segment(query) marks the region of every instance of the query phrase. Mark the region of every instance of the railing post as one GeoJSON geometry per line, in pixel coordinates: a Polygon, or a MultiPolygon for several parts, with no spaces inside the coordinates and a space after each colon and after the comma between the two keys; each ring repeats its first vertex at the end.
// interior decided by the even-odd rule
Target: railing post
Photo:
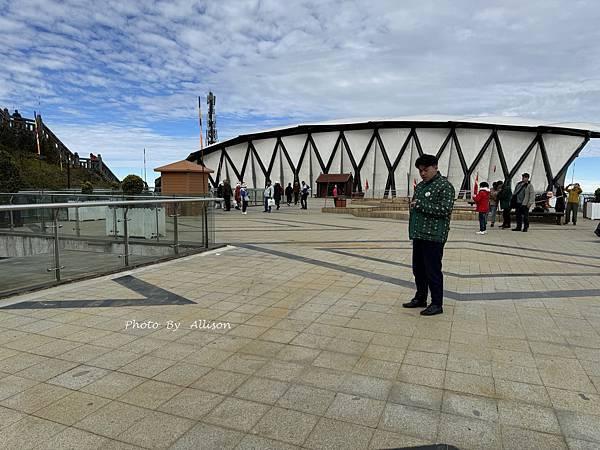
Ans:
{"type": "Polygon", "coordinates": [[[61,269],[65,267],[60,266],[59,239],[59,235],[58,231],[60,227],[58,223],[59,210],[54,208],[53,213],[53,218],[54,226],[53,224],[54,232],[54,268],[47,269],[48,272],[53,271],[55,272],[55,277],[56,281],[61,281],[61,269]]]}
{"type": "Polygon", "coordinates": [[[159,236],[160,232],[159,225],[159,209],[158,204],[155,204],[155,209],[156,227],[156,241],[159,242],[159,236]]]}
{"type": "Polygon", "coordinates": [[[80,224],[79,209],[77,206],[75,209],[75,218],[76,222],[75,226],[76,236],[79,237],[80,237],[80,224]]]}
{"type": "Polygon", "coordinates": [[[173,223],[174,229],[174,246],[173,244],[175,256],[179,254],[178,228],[179,205],[180,204],[176,203],[175,202],[174,207],[173,223]]]}
{"type": "MultiPolygon", "coordinates": [[[[14,223],[13,210],[9,211],[10,219],[10,230],[13,231],[14,231],[14,223]]],[[[9,204],[13,204],[12,203],[14,196],[11,196],[9,202],[9,204]]]]}
{"type": "Polygon", "coordinates": [[[117,212],[117,208],[116,206],[112,208],[113,210],[113,233],[115,238],[119,237],[118,236],[118,231],[117,212]]]}
{"type": "Polygon", "coordinates": [[[203,202],[203,220],[204,224],[203,229],[203,234],[204,246],[207,250],[209,246],[208,231],[208,202],[203,202]]]}
{"type": "Polygon", "coordinates": [[[127,221],[128,223],[127,214],[128,210],[127,206],[124,207],[123,218],[124,241],[124,256],[125,266],[129,266],[129,243],[128,228],[127,221]]]}

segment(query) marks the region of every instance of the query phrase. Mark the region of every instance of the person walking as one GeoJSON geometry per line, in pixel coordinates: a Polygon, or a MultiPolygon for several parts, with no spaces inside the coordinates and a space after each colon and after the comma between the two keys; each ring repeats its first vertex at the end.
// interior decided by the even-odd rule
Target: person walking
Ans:
{"type": "Polygon", "coordinates": [[[249,201],[249,194],[247,188],[246,183],[242,183],[240,191],[240,195],[242,206],[242,214],[247,215],[247,209],[249,201]]]}
{"type": "Polygon", "coordinates": [[[577,222],[577,216],[580,198],[580,194],[583,193],[579,183],[569,184],[565,189],[566,192],[568,192],[568,198],[566,208],[566,215],[565,224],[568,224],[571,220],[572,215],[572,220],[574,226],[577,222]]]}
{"type": "Polygon", "coordinates": [[[264,205],[264,212],[272,213],[271,212],[271,206],[270,201],[272,201],[273,195],[273,187],[270,180],[266,180],[266,186],[263,193],[264,205]]]}
{"type": "Polygon", "coordinates": [[[300,191],[300,186],[298,182],[296,181],[295,181],[293,186],[294,204],[295,205],[299,204],[298,203],[300,191]]]}
{"type": "Polygon", "coordinates": [[[497,197],[502,210],[503,220],[502,226],[500,228],[502,229],[511,228],[511,201],[512,195],[511,184],[511,180],[507,179],[503,184],[501,189],[497,197]]]}
{"type": "Polygon", "coordinates": [[[429,316],[443,313],[443,278],[442,267],[443,249],[448,237],[450,222],[455,196],[455,190],[451,183],[438,172],[438,159],[435,155],[422,154],[415,162],[415,166],[419,171],[422,180],[416,187],[410,205],[409,228],[409,237],[412,241],[413,248],[412,255],[412,266],[416,287],[416,294],[411,301],[402,305],[406,308],[426,308],[419,314],[429,316]],[[431,304],[427,307],[427,300],[428,290],[431,294],[431,304]]]}
{"type": "Polygon", "coordinates": [[[492,189],[490,190],[489,207],[490,227],[494,227],[496,219],[497,212],[499,209],[499,204],[498,195],[501,191],[503,183],[502,181],[493,182],[492,189]]]}
{"type": "Polygon", "coordinates": [[[301,196],[301,208],[303,209],[307,209],[307,199],[309,195],[310,189],[308,185],[303,181],[302,180],[302,184],[300,192],[301,196]]]}
{"type": "Polygon", "coordinates": [[[280,206],[282,195],[283,190],[279,182],[275,182],[274,186],[273,187],[273,192],[274,190],[273,197],[275,202],[276,208],[278,211],[280,208],[280,206]]]}
{"type": "Polygon", "coordinates": [[[234,193],[234,197],[235,209],[240,210],[241,206],[241,183],[238,181],[235,188],[234,193]]]}
{"type": "MultiPolygon", "coordinates": [[[[224,189],[223,188],[223,182],[220,182],[217,188],[216,193],[217,198],[223,198],[224,189]]],[[[222,203],[219,199],[219,201],[215,201],[215,209],[219,208],[222,209],[223,207],[222,203]]]]}
{"type": "Polygon", "coordinates": [[[565,202],[565,194],[564,190],[562,186],[557,186],[555,196],[556,200],[555,201],[555,213],[560,213],[563,215],[557,215],[556,220],[556,224],[561,226],[564,215],[566,207],[565,202]]]}
{"type": "Polygon", "coordinates": [[[511,201],[514,205],[516,210],[516,228],[512,229],[512,231],[520,231],[527,232],[529,227],[529,210],[535,201],[535,192],[533,187],[530,182],[530,176],[527,172],[522,174],[522,179],[515,187],[515,192],[512,197],[511,201]]]}
{"type": "Polygon", "coordinates": [[[224,180],[223,183],[223,197],[225,205],[224,210],[226,211],[230,211],[231,207],[231,199],[233,195],[233,193],[229,180],[224,180]]]}
{"type": "Polygon", "coordinates": [[[291,183],[288,183],[288,185],[285,190],[286,200],[288,206],[290,206],[292,199],[293,190],[292,185],[291,183]]]}
{"type": "Polygon", "coordinates": [[[476,211],[478,212],[479,224],[480,230],[476,233],[483,235],[487,234],[486,228],[487,222],[487,215],[490,209],[490,193],[489,184],[486,182],[482,182],[479,184],[479,188],[478,192],[473,199],[476,205],[476,211]]]}

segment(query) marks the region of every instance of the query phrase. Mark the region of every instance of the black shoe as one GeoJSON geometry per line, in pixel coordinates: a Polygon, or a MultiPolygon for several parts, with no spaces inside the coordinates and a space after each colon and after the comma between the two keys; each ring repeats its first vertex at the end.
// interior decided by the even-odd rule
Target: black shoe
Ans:
{"type": "Polygon", "coordinates": [[[426,316],[430,316],[439,314],[443,314],[443,310],[442,306],[432,304],[429,306],[424,310],[420,312],[421,315],[426,316]]]}
{"type": "Polygon", "coordinates": [[[522,231],[521,228],[515,228],[513,229],[511,230],[513,231],[522,231]]]}
{"type": "Polygon", "coordinates": [[[490,227],[494,227],[494,223],[492,223],[491,222],[490,227]]]}
{"type": "Polygon", "coordinates": [[[599,237],[600,237],[600,230],[598,229],[597,229],[593,232],[599,237]]]}
{"type": "Polygon", "coordinates": [[[510,225],[502,225],[503,226],[499,227],[503,229],[510,228],[510,225]]]}
{"type": "Polygon", "coordinates": [[[527,232],[528,230],[528,228],[525,228],[520,231],[524,232],[527,232]]]}
{"type": "Polygon", "coordinates": [[[403,303],[402,306],[406,308],[416,308],[420,307],[423,308],[427,307],[427,303],[426,300],[421,300],[416,298],[416,297],[411,300],[411,301],[407,303],[403,303]]]}

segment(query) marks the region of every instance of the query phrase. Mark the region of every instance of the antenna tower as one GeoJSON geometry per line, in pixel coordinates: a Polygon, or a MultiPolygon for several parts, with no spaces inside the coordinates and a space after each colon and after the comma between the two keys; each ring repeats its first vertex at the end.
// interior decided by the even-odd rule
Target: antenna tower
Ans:
{"type": "Polygon", "coordinates": [[[209,92],[207,97],[208,111],[208,121],[206,135],[207,145],[212,145],[218,141],[216,125],[216,116],[215,112],[216,96],[211,92],[209,92]]]}

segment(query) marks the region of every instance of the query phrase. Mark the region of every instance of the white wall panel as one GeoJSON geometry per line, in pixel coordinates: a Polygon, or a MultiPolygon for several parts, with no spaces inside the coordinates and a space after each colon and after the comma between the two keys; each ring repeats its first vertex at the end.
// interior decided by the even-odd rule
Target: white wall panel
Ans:
{"type": "Polygon", "coordinates": [[[204,155],[204,166],[214,171],[212,175],[213,180],[217,180],[217,173],[221,156],[221,150],[210,153],[204,155]]]}
{"type": "Polygon", "coordinates": [[[478,129],[463,129],[459,128],[455,131],[464,157],[468,168],[473,164],[475,158],[491,134],[491,130],[487,129],[482,130],[478,129]]]}
{"type": "Polygon", "coordinates": [[[266,178],[257,160],[256,155],[252,154],[249,158],[248,167],[246,171],[246,177],[245,175],[247,186],[260,189],[265,187],[265,182],[266,178]]]}
{"type": "Polygon", "coordinates": [[[367,130],[354,130],[343,132],[350,148],[350,151],[357,165],[358,165],[366,150],[368,144],[370,140],[373,135],[373,129],[367,130]]]}
{"type": "Polygon", "coordinates": [[[326,166],[330,158],[337,140],[339,136],[339,132],[328,132],[324,133],[319,133],[311,134],[320,155],[324,165],[326,166]]]}
{"type": "Polygon", "coordinates": [[[448,151],[449,157],[447,171],[445,175],[450,183],[454,186],[455,190],[455,194],[458,196],[464,177],[464,173],[460,161],[457,149],[455,145],[454,140],[449,141],[449,148],[445,149],[444,152],[448,151]]]}
{"type": "Polygon", "coordinates": [[[490,187],[492,182],[496,181],[505,180],[505,175],[503,171],[499,153],[498,149],[494,141],[490,158],[490,163],[488,173],[488,180],[490,180],[490,187]]]}
{"type": "Polygon", "coordinates": [[[470,182],[470,187],[472,191],[475,185],[475,179],[478,179],[478,183],[484,182],[488,182],[490,189],[494,180],[490,179],[490,174],[489,174],[492,156],[495,150],[495,143],[492,141],[487,147],[481,159],[475,168],[471,175],[470,182]]]}
{"type": "Polygon", "coordinates": [[[583,143],[584,139],[583,137],[549,134],[544,134],[543,139],[553,175],[554,177],[565,164],[579,146],[583,143]]]}
{"type": "Polygon", "coordinates": [[[311,188],[314,194],[316,191],[316,183],[315,181],[322,172],[322,170],[318,161],[314,148],[310,144],[307,148],[306,153],[299,171],[299,182],[305,181],[311,188]],[[311,164],[312,166],[312,179],[311,176],[311,164]]]}
{"type": "Polygon", "coordinates": [[[424,154],[429,154],[436,155],[450,132],[450,129],[442,128],[444,129],[436,128],[417,128],[416,131],[422,150],[424,154]]]}
{"type": "Polygon", "coordinates": [[[271,158],[277,141],[274,137],[270,139],[266,139],[253,141],[252,142],[265,169],[268,170],[271,158]]]}
{"type": "Polygon", "coordinates": [[[389,172],[378,141],[374,139],[367,152],[367,154],[360,172],[362,190],[364,191],[365,185],[365,181],[368,180],[369,186],[369,191],[365,194],[368,196],[377,195],[382,196],[387,183],[389,172]]]}
{"type": "Polygon", "coordinates": [[[448,142],[442,151],[438,159],[438,168],[442,175],[446,176],[448,172],[449,161],[452,150],[452,146],[453,142],[451,138],[448,142]]]}
{"type": "MultiPolygon", "coordinates": [[[[240,175],[241,173],[248,145],[247,142],[246,142],[230,147],[225,148],[226,155],[227,154],[240,175]]],[[[230,175],[233,177],[233,173],[230,175]]]]}
{"type": "Polygon", "coordinates": [[[295,168],[298,166],[298,163],[307,138],[307,134],[300,134],[302,135],[297,135],[282,137],[283,144],[284,144],[286,149],[295,168]]]}
{"type": "Polygon", "coordinates": [[[382,141],[387,155],[391,164],[394,164],[395,161],[410,132],[410,128],[392,128],[388,129],[380,129],[379,132],[382,141]]]}
{"type": "Polygon", "coordinates": [[[412,138],[411,139],[394,173],[394,178],[396,186],[396,196],[412,196],[413,192],[413,182],[415,179],[418,185],[421,180],[417,170],[414,166],[414,164],[419,155],[416,144],[412,138]]]}
{"type": "Polygon", "coordinates": [[[514,192],[514,186],[522,179],[521,175],[524,173],[529,173],[531,177],[530,181],[533,185],[536,192],[545,190],[547,182],[543,165],[543,161],[541,155],[541,151],[537,143],[519,167],[512,181],[513,190],[514,192]],[[542,171],[540,175],[540,167],[542,171]]]}
{"type": "Polygon", "coordinates": [[[536,136],[536,133],[530,132],[510,131],[498,130],[498,135],[509,172],[513,169],[515,165],[526,149],[536,136]]]}

